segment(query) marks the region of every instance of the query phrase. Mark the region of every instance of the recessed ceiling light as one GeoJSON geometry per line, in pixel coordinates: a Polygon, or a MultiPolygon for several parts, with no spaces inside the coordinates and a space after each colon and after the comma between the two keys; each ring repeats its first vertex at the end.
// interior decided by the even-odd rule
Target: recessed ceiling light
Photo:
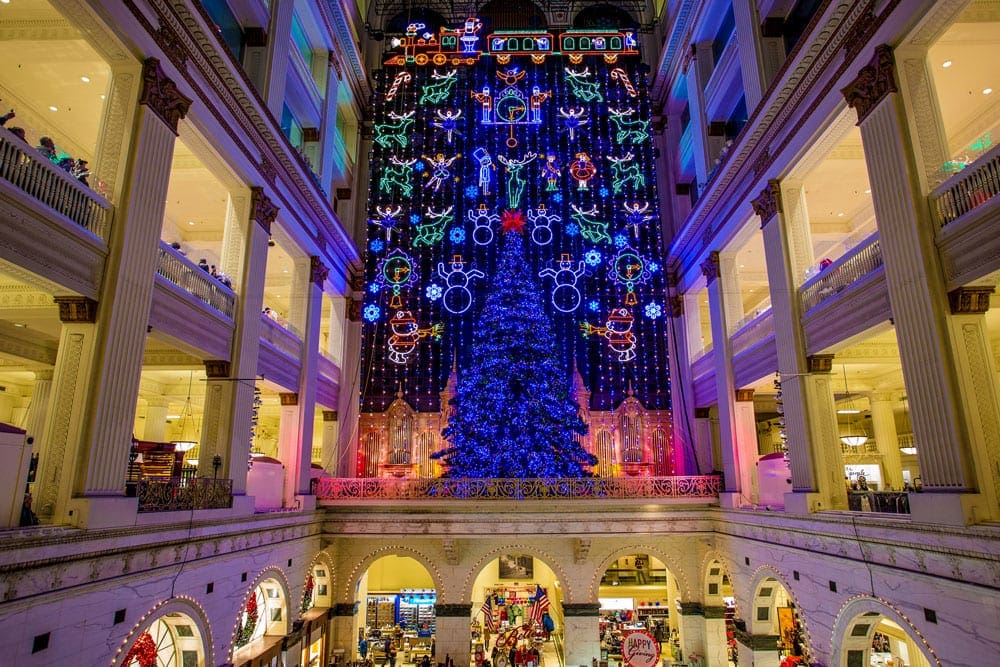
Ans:
{"type": "Polygon", "coordinates": [[[951,60],[947,60],[942,63],[942,67],[944,68],[948,68],[952,66],[952,64],[953,64],[951,60]]]}
{"type": "Polygon", "coordinates": [[[993,89],[988,87],[982,90],[984,95],[988,95],[992,93],[993,91],[993,89]]]}
{"type": "Polygon", "coordinates": [[[193,226],[197,223],[195,221],[191,220],[189,220],[188,223],[189,226],[193,226]]]}
{"type": "Polygon", "coordinates": [[[843,217],[844,215],[844,213],[842,212],[838,212],[837,217],[843,217]]]}
{"type": "Polygon", "coordinates": [[[54,106],[55,105],[51,105],[48,107],[50,111],[54,111],[52,112],[58,111],[58,107],[54,106]]]}
{"type": "Polygon", "coordinates": [[[283,273],[288,273],[288,271],[289,270],[285,269],[284,268],[283,273]]]}
{"type": "Polygon", "coordinates": [[[871,190],[870,188],[863,191],[865,192],[863,193],[867,194],[871,194],[871,190]]]}
{"type": "MultiPolygon", "coordinates": [[[[27,324],[25,323],[16,322],[12,325],[18,328],[27,328],[27,324]]],[[[2,4],[7,4],[6,2],[2,4]]]]}
{"type": "Polygon", "coordinates": [[[101,94],[100,97],[100,99],[104,100],[106,99],[106,95],[105,94],[101,94]]]}
{"type": "Polygon", "coordinates": [[[182,416],[178,414],[174,414],[172,415],[166,415],[165,419],[178,419],[182,416]]]}
{"type": "Polygon", "coordinates": [[[85,83],[90,83],[91,81],[90,77],[86,76],[81,76],[81,81],[85,83]]]}

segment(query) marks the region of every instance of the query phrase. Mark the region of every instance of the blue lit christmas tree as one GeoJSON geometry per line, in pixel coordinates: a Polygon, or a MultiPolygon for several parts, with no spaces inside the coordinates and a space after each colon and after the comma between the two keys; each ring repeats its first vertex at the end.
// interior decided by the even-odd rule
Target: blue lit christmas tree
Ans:
{"type": "Polygon", "coordinates": [[[578,413],[579,407],[569,396],[570,383],[556,349],[556,340],[538,288],[532,279],[521,233],[525,218],[518,210],[504,213],[503,249],[493,281],[474,331],[469,366],[460,370],[456,395],[452,400],[453,413],[443,435],[452,446],[434,455],[447,465],[446,476],[458,478],[555,478],[588,476],[597,459],[587,452],[574,437],[588,432],[578,413]]]}

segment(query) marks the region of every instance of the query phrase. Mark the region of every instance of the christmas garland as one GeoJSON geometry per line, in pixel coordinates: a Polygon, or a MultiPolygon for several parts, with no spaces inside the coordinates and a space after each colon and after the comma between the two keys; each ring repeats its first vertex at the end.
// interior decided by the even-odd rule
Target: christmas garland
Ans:
{"type": "Polygon", "coordinates": [[[123,667],[128,667],[133,661],[137,661],[141,667],[155,667],[158,653],[155,643],[152,637],[149,633],[144,631],[140,634],[135,642],[126,655],[122,663],[123,667]]]}
{"type": "Polygon", "coordinates": [[[305,612],[313,606],[314,602],[313,598],[314,582],[313,576],[311,574],[306,577],[305,585],[301,607],[301,613],[305,612]]]}
{"type": "Polygon", "coordinates": [[[258,620],[258,608],[255,591],[248,599],[245,607],[246,619],[245,624],[242,624],[236,638],[235,643],[236,647],[240,647],[248,643],[254,634],[258,620]]]}

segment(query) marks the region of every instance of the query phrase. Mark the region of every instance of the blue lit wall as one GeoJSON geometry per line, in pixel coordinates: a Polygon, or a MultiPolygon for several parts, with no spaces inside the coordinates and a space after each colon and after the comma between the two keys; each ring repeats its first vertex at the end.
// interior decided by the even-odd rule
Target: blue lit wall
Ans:
{"type": "Polygon", "coordinates": [[[456,30],[424,35],[420,27],[398,38],[384,68],[376,74],[366,262],[367,295],[363,308],[364,338],[361,378],[362,411],[381,412],[401,390],[408,402],[420,411],[435,411],[454,359],[462,371],[473,329],[499,253],[500,217],[507,211],[520,212],[527,220],[525,235],[528,258],[559,338],[568,381],[574,361],[592,394],[592,410],[614,409],[630,387],[648,409],[669,409],[665,292],[647,82],[631,33],[599,32],[481,33],[475,20],[456,30]]]}

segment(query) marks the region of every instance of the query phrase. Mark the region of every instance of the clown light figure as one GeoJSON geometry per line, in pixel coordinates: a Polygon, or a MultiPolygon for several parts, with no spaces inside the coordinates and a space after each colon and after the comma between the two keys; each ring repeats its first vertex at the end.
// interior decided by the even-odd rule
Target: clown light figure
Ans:
{"type": "Polygon", "coordinates": [[[561,173],[561,169],[556,159],[557,155],[545,155],[545,162],[542,167],[541,171],[542,177],[547,181],[546,191],[549,192],[558,190],[561,173]]]}
{"type": "Polygon", "coordinates": [[[491,194],[490,189],[493,180],[496,167],[486,149],[481,147],[474,150],[473,156],[479,165],[478,180],[478,186],[484,196],[491,194]]]}
{"type": "Polygon", "coordinates": [[[589,189],[588,183],[596,174],[596,168],[589,156],[586,152],[580,152],[575,155],[574,159],[569,168],[570,174],[573,179],[577,181],[577,189],[581,191],[589,189]]]}
{"type": "Polygon", "coordinates": [[[451,178],[450,166],[456,160],[461,157],[461,153],[446,159],[443,153],[438,153],[433,157],[423,155],[421,156],[429,162],[432,168],[431,176],[425,187],[431,187],[436,193],[445,181],[451,178]]]}
{"type": "Polygon", "coordinates": [[[610,349],[618,354],[618,361],[624,362],[633,360],[636,356],[635,348],[636,344],[635,334],[631,331],[635,319],[627,308],[618,308],[612,310],[604,327],[596,327],[585,322],[580,325],[584,336],[599,335],[608,339],[610,349]]]}
{"type": "Polygon", "coordinates": [[[439,339],[443,330],[443,324],[435,324],[430,327],[421,329],[418,325],[411,312],[407,310],[401,310],[396,312],[390,323],[391,333],[387,345],[389,349],[388,358],[396,364],[405,364],[409,361],[409,357],[415,349],[419,339],[429,336],[439,339]]]}

